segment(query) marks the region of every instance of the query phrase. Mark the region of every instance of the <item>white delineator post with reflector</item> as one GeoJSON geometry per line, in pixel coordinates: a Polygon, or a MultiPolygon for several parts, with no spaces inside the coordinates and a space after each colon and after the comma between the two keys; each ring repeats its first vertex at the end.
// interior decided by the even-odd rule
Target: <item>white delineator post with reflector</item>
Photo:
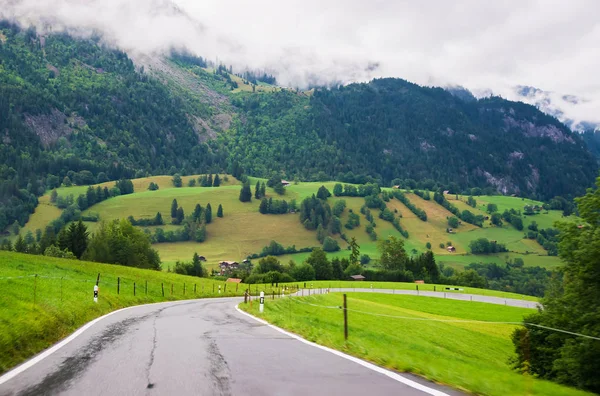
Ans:
{"type": "Polygon", "coordinates": [[[261,291],[260,294],[260,298],[259,311],[261,314],[264,310],[264,291],[261,291]]]}
{"type": "Polygon", "coordinates": [[[98,301],[99,288],[98,285],[94,285],[93,299],[96,304],[98,301]]]}

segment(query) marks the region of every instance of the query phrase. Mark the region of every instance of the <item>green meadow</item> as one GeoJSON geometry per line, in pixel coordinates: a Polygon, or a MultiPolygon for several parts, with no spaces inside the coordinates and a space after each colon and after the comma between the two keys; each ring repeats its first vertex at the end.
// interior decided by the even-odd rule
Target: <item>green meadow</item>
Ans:
{"type": "MultiPolygon", "coordinates": [[[[196,204],[211,204],[213,211],[213,222],[207,226],[207,240],[201,244],[192,241],[154,244],[167,270],[178,260],[190,260],[195,252],[208,258],[207,268],[215,268],[220,260],[242,260],[251,254],[258,253],[274,239],[285,247],[294,245],[297,249],[319,246],[315,232],[306,230],[299,221],[299,214],[263,215],[258,210],[260,202],[254,199],[249,203],[239,202],[240,183],[234,177],[221,175],[222,187],[187,187],[189,179],[197,179],[199,175],[182,177],[183,187],[174,188],[171,176],[157,176],[133,180],[135,194],[115,197],[94,205],[86,211],[100,214],[100,222],[133,216],[137,219],[154,217],[160,211],[165,222],[169,221],[171,202],[176,199],[187,215],[191,213],[196,204]],[[219,203],[224,207],[224,218],[216,218],[215,214],[219,203]],[[148,191],[150,181],[159,185],[159,191],[148,191]]],[[[409,232],[409,238],[404,240],[406,250],[411,254],[424,252],[429,242],[438,262],[458,269],[474,262],[503,264],[507,259],[522,258],[527,266],[539,266],[554,268],[560,265],[560,258],[547,256],[546,252],[536,241],[524,238],[524,231],[518,231],[508,223],[498,228],[486,222],[482,228],[463,223],[450,234],[446,232],[447,220],[452,214],[432,200],[427,201],[407,191],[407,198],[416,206],[426,211],[428,218],[426,222],[421,221],[401,202],[392,198],[386,205],[400,217],[400,225],[409,232]],[[476,238],[486,238],[506,244],[510,252],[492,255],[472,255],[469,251],[469,243],[476,238]],[[451,254],[445,249],[450,241],[457,251],[451,254]]],[[[331,206],[339,199],[346,200],[346,209],[341,217],[342,224],[346,224],[351,210],[360,215],[361,225],[351,230],[341,228],[348,238],[356,238],[362,254],[366,254],[376,261],[379,255],[377,244],[364,230],[368,220],[359,212],[365,201],[359,197],[331,197],[327,200],[331,206]]],[[[487,203],[496,203],[501,211],[512,208],[522,211],[523,205],[541,203],[514,197],[492,196],[477,197],[477,209],[466,205],[466,197],[449,195],[448,200],[462,210],[467,209],[477,214],[488,215],[485,211],[487,203]]],[[[298,207],[303,199],[316,193],[321,184],[332,191],[336,182],[293,182],[282,196],[277,195],[271,188],[267,188],[267,198],[296,200],[298,207]]],[[[59,216],[61,211],[50,203],[49,193],[40,198],[40,204],[21,233],[42,229],[51,221],[59,216]]],[[[559,210],[523,217],[526,226],[534,219],[542,229],[552,226],[556,221],[565,220],[559,210]]],[[[391,223],[378,218],[378,210],[373,210],[377,241],[392,236],[402,238],[391,223]]],[[[87,185],[58,188],[59,196],[78,195],[86,192],[87,185]]],[[[279,256],[281,262],[304,262],[309,253],[279,256]]],[[[327,254],[331,257],[348,257],[347,243],[336,235],[341,251],[327,254]]],[[[253,192],[257,181],[263,182],[267,180],[249,177],[253,192]]],[[[101,224],[88,222],[87,225],[92,233],[101,224]]],[[[167,224],[162,227],[166,230],[174,230],[181,226],[167,224]]],[[[114,182],[100,184],[112,188],[114,182]]],[[[566,221],[577,221],[577,217],[571,216],[566,221]]],[[[151,232],[156,227],[145,227],[151,232]]]]}
{"type": "Polygon", "coordinates": [[[532,310],[481,303],[447,300],[437,298],[363,293],[348,293],[348,340],[344,341],[342,298],[340,292],[327,295],[299,298],[284,298],[273,301],[266,300],[264,314],[258,314],[258,304],[248,305],[240,304],[240,308],[309,340],[344,352],[396,371],[413,373],[434,381],[472,394],[491,395],[583,395],[587,393],[525,375],[519,374],[511,370],[509,360],[513,355],[513,347],[510,336],[516,325],[489,323],[484,322],[520,322],[532,310]]]}

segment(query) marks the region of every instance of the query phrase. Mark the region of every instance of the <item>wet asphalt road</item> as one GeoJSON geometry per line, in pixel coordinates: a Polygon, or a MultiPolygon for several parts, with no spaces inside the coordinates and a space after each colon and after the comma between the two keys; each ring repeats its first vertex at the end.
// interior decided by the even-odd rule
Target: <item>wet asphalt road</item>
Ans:
{"type": "MultiPolygon", "coordinates": [[[[250,395],[423,395],[424,393],[351,361],[303,343],[239,313],[234,308],[241,299],[227,298],[184,301],[136,307],[119,312],[100,321],[53,354],[0,386],[0,395],[250,395]]],[[[458,394],[409,375],[404,376],[450,394],[458,394]]]]}

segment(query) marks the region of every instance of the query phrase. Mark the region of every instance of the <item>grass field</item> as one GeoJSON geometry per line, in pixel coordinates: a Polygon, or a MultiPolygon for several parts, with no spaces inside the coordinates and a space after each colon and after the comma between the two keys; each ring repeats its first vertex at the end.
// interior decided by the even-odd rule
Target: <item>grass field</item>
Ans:
{"type": "MultiPolygon", "coordinates": [[[[4,252],[0,251],[0,374],[63,338],[88,321],[114,310],[128,306],[157,302],[205,297],[243,295],[244,285],[228,284],[203,278],[190,277],[169,273],[118,266],[4,252]],[[93,288],[99,272],[100,274],[100,295],[98,303],[93,302],[93,288]],[[117,278],[120,278],[120,293],[117,295],[117,278]],[[223,291],[222,295],[218,293],[219,285],[223,291]],[[163,298],[161,283],[166,293],[163,298]],[[136,296],[134,296],[134,281],[136,286],[136,296]]],[[[261,285],[259,290],[271,291],[270,285],[261,285]]]]}
{"type": "MultiPolygon", "coordinates": [[[[279,285],[296,286],[303,289],[305,283],[307,288],[321,289],[330,288],[347,288],[366,289],[371,288],[372,284],[374,289],[405,290],[416,290],[417,285],[413,283],[403,282],[366,282],[344,281],[312,281],[308,282],[300,282],[283,283],[279,285]]],[[[483,295],[496,297],[516,299],[532,301],[540,301],[537,297],[507,292],[485,289],[466,287],[461,287],[463,290],[457,293],[473,294],[476,295],[483,295]]],[[[417,288],[421,291],[442,291],[446,286],[455,287],[455,286],[435,284],[419,284],[417,288]]],[[[450,291],[446,293],[454,293],[450,291]]]]}
{"type": "Polygon", "coordinates": [[[287,298],[266,302],[264,314],[258,314],[258,303],[252,306],[241,304],[241,308],[270,322],[300,335],[311,341],[331,347],[397,371],[414,373],[439,383],[475,394],[494,395],[582,395],[586,393],[528,376],[517,374],[511,370],[508,361],[513,354],[513,347],[509,337],[515,325],[455,321],[459,320],[520,322],[531,310],[480,303],[456,301],[424,297],[374,294],[348,294],[348,317],[349,337],[346,343],[343,334],[343,318],[341,310],[313,306],[305,303],[338,308],[342,303],[342,294],[334,293],[329,295],[306,298],[287,298]],[[446,320],[455,322],[443,322],[433,320],[446,320]]]}
{"type": "MultiPolygon", "coordinates": [[[[230,175],[220,188],[187,187],[188,180],[199,175],[182,177],[184,188],[174,188],[171,176],[157,176],[133,180],[135,193],[110,199],[91,207],[88,212],[100,213],[100,222],[131,216],[138,218],[154,217],[159,210],[168,223],[172,199],[176,198],[187,214],[191,213],[197,202],[204,206],[210,202],[213,209],[213,222],[207,226],[208,237],[204,243],[188,242],[155,244],[167,269],[178,260],[189,260],[195,252],[208,258],[208,267],[214,268],[220,260],[241,260],[251,254],[260,252],[272,239],[287,247],[294,245],[298,248],[319,246],[315,232],[306,230],[300,223],[297,214],[277,215],[263,215],[258,212],[260,201],[254,200],[250,203],[241,203],[238,198],[240,186],[238,181],[230,175]],[[217,219],[215,215],[219,204],[223,205],[225,217],[217,219]],[[159,191],[147,191],[150,182],[158,183],[159,191]]],[[[510,251],[509,258],[521,257],[528,266],[538,265],[554,269],[561,261],[555,257],[549,257],[537,242],[523,238],[523,233],[510,225],[492,228],[487,221],[482,229],[463,222],[454,235],[446,233],[447,219],[451,213],[433,201],[426,201],[412,193],[406,192],[407,199],[427,212],[428,220],[423,222],[398,200],[392,199],[387,203],[388,208],[401,214],[400,223],[409,233],[409,238],[404,240],[406,251],[421,253],[426,251],[426,244],[430,242],[437,261],[458,268],[473,262],[487,262],[504,263],[506,254],[483,256],[469,255],[469,244],[472,240],[483,237],[506,244],[510,251]],[[447,245],[448,240],[457,248],[457,253],[450,253],[439,244],[447,245]]],[[[339,199],[345,199],[348,208],[342,215],[342,223],[346,224],[350,208],[361,217],[361,225],[353,230],[342,229],[349,238],[355,237],[361,249],[361,254],[367,254],[373,259],[378,259],[377,241],[372,241],[365,230],[366,219],[359,211],[365,200],[359,197],[331,197],[328,201],[331,206],[339,199]]],[[[296,200],[298,206],[304,198],[312,196],[322,184],[332,192],[336,182],[300,182],[287,186],[285,195],[279,196],[268,187],[267,196],[276,199],[296,200]]],[[[452,194],[447,198],[460,209],[468,209],[478,214],[483,214],[488,201],[498,204],[500,211],[510,207],[521,211],[524,203],[537,203],[513,197],[477,197],[478,209],[473,209],[461,200],[466,197],[459,196],[458,202],[452,194]]],[[[41,229],[60,214],[60,210],[49,204],[49,194],[40,198],[40,204],[21,233],[41,229]]],[[[378,218],[378,210],[373,210],[378,241],[392,235],[401,237],[392,224],[378,218]]],[[[523,218],[526,225],[533,218],[543,227],[551,226],[556,220],[561,220],[561,213],[556,210],[548,213],[523,218]]],[[[87,185],[57,189],[60,196],[72,194],[76,196],[86,192],[87,185]]],[[[348,257],[347,243],[336,236],[342,251],[329,253],[329,257],[348,257]]],[[[280,256],[282,263],[291,260],[302,262],[308,257],[308,253],[280,256]]],[[[252,192],[257,181],[265,182],[267,180],[250,177],[252,192]]],[[[100,223],[87,223],[91,232],[95,231],[100,223]]],[[[164,225],[165,231],[178,226],[164,225]]],[[[101,184],[112,187],[114,182],[101,184]]],[[[576,221],[574,216],[567,220],[576,221]]]]}

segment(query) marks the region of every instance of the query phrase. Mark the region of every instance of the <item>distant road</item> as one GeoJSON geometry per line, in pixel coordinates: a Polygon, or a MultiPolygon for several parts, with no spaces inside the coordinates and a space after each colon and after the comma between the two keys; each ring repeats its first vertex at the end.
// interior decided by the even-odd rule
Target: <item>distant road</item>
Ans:
{"type": "Polygon", "coordinates": [[[497,297],[481,295],[456,293],[457,292],[437,292],[427,291],[405,290],[380,289],[360,288],[316,288],[314,289],[304,289],[297,293],[298,296],[308,296],[309,294],[319,294],[326,293],[328,289],[331,292],[365,292],[391,294],[408,295],[415,295],[466,301],[471,301],[518,307],[536,309],[542,305],[537,302],[525,300],[497,297]]]}
{"type": "MultiPolygon", "coordinates": [[[[389,376],[284,334],[237,311],[234,306],[242,299],[236,298],[181,301],[141,306],[121,311],[102,319],[54,353],[8,380],[10,373],[0,378],[0,395],[211,395],[378,395],[422,395],[426,393],[389,376]]],[[[402,374],[401,378],[415,381],[423,385],[428,393],[458,395],[456,391],[435,385],[414,376],[402,374]]]]}

